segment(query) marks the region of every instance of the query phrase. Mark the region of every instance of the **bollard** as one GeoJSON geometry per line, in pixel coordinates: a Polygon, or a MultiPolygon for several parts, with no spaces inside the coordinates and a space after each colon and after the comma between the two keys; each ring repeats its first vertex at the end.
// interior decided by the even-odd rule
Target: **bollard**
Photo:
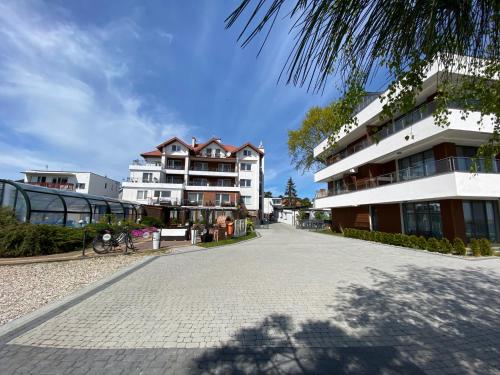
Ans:
{"type": "Polygon", "coordinates": [[[87,230],[88,229],[84,228],[83,237],[82,253],[82,257],[85,257],[86,241],[87,230]]]}

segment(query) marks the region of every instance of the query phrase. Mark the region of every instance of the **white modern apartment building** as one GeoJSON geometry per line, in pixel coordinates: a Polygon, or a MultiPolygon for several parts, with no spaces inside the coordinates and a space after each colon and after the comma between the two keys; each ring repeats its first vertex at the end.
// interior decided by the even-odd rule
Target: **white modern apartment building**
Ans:
{"type": "Polygon", "coordinates": [[[107,177],[90,172],[62,171],[36,170],[28,170],[23,172],[25,183],[35,185],[63,190],[75,191],[75,192],[94,195],[114,198],[118,198],[121,186],[120,182],[114,180],[107,177]]]}
{"type": "MultiPolygon", "coordinates": [[[[449,105],[449,127],[437,126],[432,115],[439,71],[438,64],[429,68],[422,90],[417,96],[415,108],[390,120],[381,120],[382,103],[378,99],[380,93],[371,94],[356,113],[358,125],[349,132],[342,133],[334,147],[330,147],[326,139],[314,148],[314,156],[326,160],[324,167],[314,174],[315,182],[327,184],[316,196],[315,208],[331,208],[333,225],[337,228],[354,228],[440,237],[445,237],[451,240],[457,237],[467,240],[484,237],[496,242],[500,241],[499,207],[500,191],[500,167],[499,154],[492,162],[492,169],[487,168],[484,160],[477,160],[477,173],[470,173],[478,147],[489,139],[494,128],[493,119],[485,119],[482,127],[478,128],[479,113],[472,113],[464,119],[458,105],[449,105]]],[[[457,70],[453,72],[458,79],[462,73],[457,70]]]]}
{"type": "Polygon", "coordinates": [[[166,220],[176,216],[181,210],[184,220],[197,220],[203,211],[212,210],[217,214],[222,213],[230,215],[244,206],[251,216],[261,217],[263,204],[264,162],[264,149],[262,145],[257,147],[249,143],[238,146],[223,144],[220,139],[214,138],[199,144],[194,136],[189,144],[176,136],[157,146],[156,150],[141,154],[143,160],[135,160],[129,167],[129,177],[122,183],[123,189],[122,199],[133,201],[144,205],[164,207],[168,209],[159,214],[166,220]]]}

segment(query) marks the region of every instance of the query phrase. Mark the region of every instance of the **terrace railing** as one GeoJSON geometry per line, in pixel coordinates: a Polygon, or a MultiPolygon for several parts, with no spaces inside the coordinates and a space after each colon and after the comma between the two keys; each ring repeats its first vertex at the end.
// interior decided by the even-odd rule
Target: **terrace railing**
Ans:
{"type": "Polygon", "coordinates": [[[360,179],[353,183],[344,183],[337,186],[336,188],[317,192],[316,198],[321,198],[353,192],[382,186],[390,184],[408,181],[432,176],[445,173],[456,172],[487,173],[500,173],[500,159],[493,159],[489,168],[485,159],[479,159],[463,157],[449,157],[437,161],[429,160],[412,166],[408,168],[370,178],[360,179]]]}

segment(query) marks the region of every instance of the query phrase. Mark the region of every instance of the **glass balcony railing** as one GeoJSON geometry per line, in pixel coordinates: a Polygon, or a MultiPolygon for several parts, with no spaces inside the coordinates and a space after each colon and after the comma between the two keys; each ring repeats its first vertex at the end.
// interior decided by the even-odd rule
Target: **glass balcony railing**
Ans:
{"type": "Polygon", "coordinates": [[[487,173],[500,173],[500,159],[493,159],[491,165],[484,159],[479,159],[463,157],[450,157],[439,160],[428,160],[405,169],[400,170],[370,178],[360,179],[352,183],[338,183],[336,187],[332,189],[322,189],[316,193],[316,198],[321,198],[353,192],[382,186],[390,184],[408,181],[432,176],[445,173],[454,172],[487,173]]]}
{"type": "MultiPolygon", "coordinates": [[[[431,102],[423,104],[402,116],[382,126],[380,130],[375,133],[368,138],[344,149],[326,159],[326,164],[325,168],[380,141],[432,115],[436,108],[436,103],[432,100],[431,102]]],[[[457,109],[461,109],[461,106],[457,103],[451,103],[449,108],[457,109]]]]}

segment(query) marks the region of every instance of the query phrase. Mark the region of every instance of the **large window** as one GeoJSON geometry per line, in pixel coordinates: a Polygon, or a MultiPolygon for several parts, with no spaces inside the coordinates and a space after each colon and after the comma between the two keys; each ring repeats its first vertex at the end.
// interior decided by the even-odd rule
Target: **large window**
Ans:
{"type": "Polygon", "coordinates": [[[145,190],[138,190],[137,193],[137,200],[140,200],[147,199],[147,191],[145,190]]]}
{"type": "Polygon", "coordinates": [[[245,205],[251,205],[252,203],[252,197],[250,196],[241,196],[242,200],[245,205]]]}
{"type": "Polygon", "coordinates": [[[229,187],[233,186],[231,179],[218,179],[217,182],[217,186],[224,187],[229,187]]]}
{"type": "Polygon", "coordinates": [[[475,238],[486,238],[491,241],[496,242],[500,240],[500,234],[498,212],[497,203],[494,201],[463,201],[464,218],[466,230],[466,236],[468,240],[475,238]]]}
{"type": "Polygon", "coordinates": [[[173,169],[182,170],[183,168],[183,163],[181,160],[175,159],[167,159],[167,169],[173,169]]]}
{"type": "Polygon", "coordinates": [[[161,197],[162,198],[167,198],[171,197],[171,191],[154,191],[154,197],[157,198],[161,197]]]}
{"type": "Polygon", "coordinates": [[[409,180],[426,176],[434,175],[436,172],[436,165],[434,157],[433,150],[427,150],[427,151],[415,154],[398,160],[399,176],[399,180],[409,180]]]}
{"type": "Polygon", "coordinates": [[[440,209],[440,204],[437,202],[413,202],[411,203],[403,203],[403,213],[405,234],[411,234],[441,238],[442,236],[441,214],[440,209]]]}
{"type": "Polygon", "coordinates": [[[240,169],[243,171],[251,171],[251,164],[249,163],[241,163],[240,165],[240,169]]]}
{"type": "Polygon", "coordinates": [[[202,204],[203,202],[203,193],[188,193],[188,199],[189,203],[194,204],[202,204]]]}
{"type": "Polygon", "coordinates": [[[216,194],[216,204],[217,206],[226,205],[230,204],[230,195],[226,193],[219,193],[221,194],[216,194]]]}
{"type": "Polygon", "coordinates": [[[143,173],[142,182],[152,182],[153,180],[153,174],[148,172],[144,172],[146,173],[143,173]]]}

